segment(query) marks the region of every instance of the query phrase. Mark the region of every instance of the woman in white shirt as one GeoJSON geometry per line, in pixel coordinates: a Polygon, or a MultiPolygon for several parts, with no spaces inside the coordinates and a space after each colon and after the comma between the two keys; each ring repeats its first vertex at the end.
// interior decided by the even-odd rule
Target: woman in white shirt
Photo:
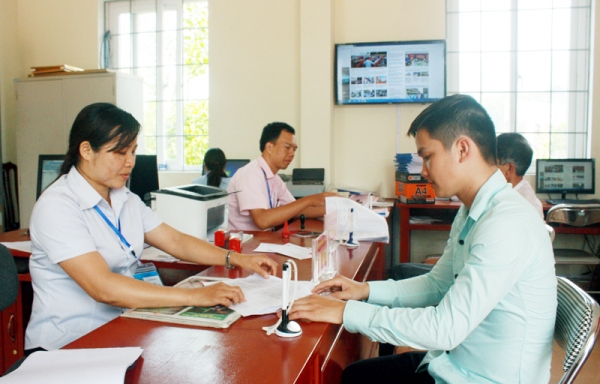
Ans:
{"type": "Polygon", "coordinates": [[[30,266],[34,295],[31,319],[27,327],[25,346],[27,351],[58,349],[118,316],[127,308],[161,307],[191,305],[199,306],[230,305],[245,300],[241,289],[221,283],[198,289],[184,289],[155,285],[133,278],[146,242],[182,260],[208,265],[238,266],[259,273],[265,277],[276,272],[277,264],[265,255],[245,255],[230,252],[178,231],[164,223],[134,194],[124,186],[135,163],[135,154],[140,126],[133,116],[111,104],[97,103],[85,107],[76,118],[70,133],[69,148],[59,178],[43,193],[33,209],[30,226],[32,250],[30,266]]]}
{"type": "Polygon", "coordinates": [[[227,189],[230,179],[225,171],[226,159],[224,152],[218,148],[211,148],[206,152],[203,163],[204,173],[203,175],[193,180],[192,183],[196,184],[212,186],[225,190],[227,189]]]}

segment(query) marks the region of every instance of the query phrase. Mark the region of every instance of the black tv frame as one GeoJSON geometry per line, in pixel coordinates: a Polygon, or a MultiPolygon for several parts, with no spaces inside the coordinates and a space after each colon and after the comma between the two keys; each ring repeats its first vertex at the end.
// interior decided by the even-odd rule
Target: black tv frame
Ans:
{"type": "Polygon", "coordinates": [[[536,193],[542,193],[555,194],[560,193],[562,199],[565,199],[566,194],[595,194],[595,158],[586,159],[588,158],[569,158],[567,159],[536,159],[536,172],[535,177],[536,193]],[[540,187],[539,182],[540,176],[541,162],[576,163],[586,162],[591,163],[592,169],[592,187],[587,189],[567,188],[550,188],[540,187]]]}
{"type": "Polygon", "coordinates": [[[136,163],[131,173],[126,185],[129,189],[132,192],[139,196],[141,200],[149,206],[150,206],[151,200],[150,193],[159,189],[159,181],[158,172],[157,155],[152,155],[138,154],[136,157],[136,163]]]}
{"type": "Polygon", "coordinates": [[[421,40],[399,41],[368,42],[352,43],[341,43],[335,44],[334,51],[334,101],[336,105],[361,105],[384,104],[422,104],[435,102],[446,96],[447,92],[447,57],[446,53],[447,49],[446,40],[439,39],[437,40],[421,40]],[[339,102],[338,85],[338,48],[344,46],[367,47],[371,46],[392,45],[422,45],[425,44],[443,44],[443,58],[444,62],[443,69],[443,87],[444,89],[442,97],[422,99],[414,99],[384,100],[373,98],[368,101],[352,102],[339,102]]]}
{"type": "Polygon", "coordinates": [[[38,157],[37,186],[36,184],[36,202],[40,196],[43,191],[42,188],[42,182],[43,166],[45,161],[53,161],[60,160],[64,161],[66,154],[39,154],[38,157]]]}

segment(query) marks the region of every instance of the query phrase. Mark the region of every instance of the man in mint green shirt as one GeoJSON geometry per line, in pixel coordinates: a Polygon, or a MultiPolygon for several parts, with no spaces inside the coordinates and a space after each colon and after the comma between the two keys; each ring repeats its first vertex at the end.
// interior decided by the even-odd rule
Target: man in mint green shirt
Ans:
{"type": "Polygon", "coordinates": [[[471,383],[545,383],[549,382],[556,306],[556,282],[552,246],[546,229],[533,207],[508,184],[496,165],[496,138],[493,123],[484,109],[469,95],[452,95],[432,104],[417,117],[409,129],[409,134],[415,137],[418,151],[424,161],[422,173],[430,183],[439,197],[457,196],[463,203],[453,223],[447,245],[441,258],[430,273],[406,280],[360,283],[339,276],[315,287],[314,293],[333,292],[328,296],[315,295],[296,301],[290,314],[290,318],[343,324],[349,332],[359,332],[376,341],[428,350],[427,354],[409,353],[359,361],[347,367],[343,374],[343,383],[376,382],[471,383]]]}

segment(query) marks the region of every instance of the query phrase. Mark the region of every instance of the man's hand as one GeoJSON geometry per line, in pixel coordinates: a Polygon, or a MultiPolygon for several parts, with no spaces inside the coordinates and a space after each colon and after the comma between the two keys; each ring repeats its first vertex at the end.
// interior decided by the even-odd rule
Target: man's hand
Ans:
{"type": "Polygon", "coordinates": [[[336,324],[342,324],[343,320],[343,315],[346,303],[343,301],[329,297],[325,297],[313,294],[295,301],[290,312],[288,314],[289,319],[294,320],[298,319],[303,320],[324,322],[336,324]]]}
{"type": "Polygon", "coordinates": [[[313,289],[313,293],[320,294],[330,292],[330,297],[343,300],[365,300],[369,298],[370,290],[368,283],[361,283],[339,275],[318,285],[313,289]]]}
{"type": "Polygon", "coordinates": [[[266,278],[277,273],[277,268],[278,264],[266,255],[264,254],[251,255],[243,254],[231,253],[231,264],[239,266],[244,269],[255,272],[266,278]]]}
{"type": "Polygon", "coordinates": [[[339,198],[339,194],[335,192],[324,192],[322,193],[316,194],[303,197],[303,199],[307,199],[310,200],[310,206],[315,207],[324,207],[325,205],[325,201],[326,197],[331,197],[338,196],[339,198]]]}

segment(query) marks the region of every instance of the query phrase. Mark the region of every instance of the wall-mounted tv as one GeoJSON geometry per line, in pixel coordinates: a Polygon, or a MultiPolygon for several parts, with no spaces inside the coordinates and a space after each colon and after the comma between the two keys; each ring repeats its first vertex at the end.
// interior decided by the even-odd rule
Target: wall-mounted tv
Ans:
{"type": "Polygon", "coordinates": [[[565,199],[566,194],[595,194],[595,159],[536,159],[536,193],[561,193],[561,199],[565,199]]]}
{"type": "Polygon", "coordinates": [[[423,41],[408,41],[335,44],[335,100],[337,105],[362,104],[421,103],[429,103],[434,102],[446,96],[446,44],[444,40],[427,40],[423,41]]]}

